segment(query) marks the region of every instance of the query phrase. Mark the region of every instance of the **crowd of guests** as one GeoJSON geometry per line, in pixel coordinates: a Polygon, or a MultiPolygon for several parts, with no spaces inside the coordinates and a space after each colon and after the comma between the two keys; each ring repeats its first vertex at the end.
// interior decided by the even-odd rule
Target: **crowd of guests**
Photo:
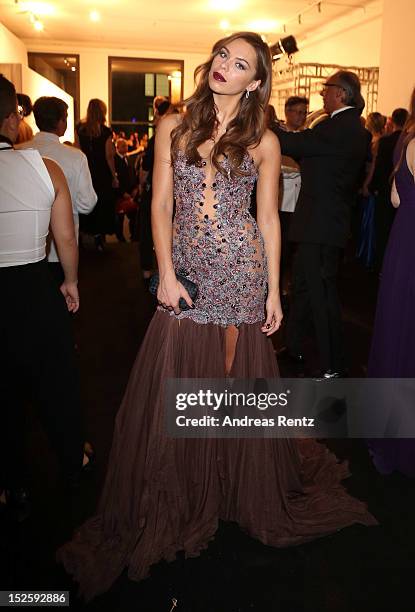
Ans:
{"type": "MultiPolygon", "coordinates": [[[[113,234],[124,243],[126,224],[132,241],[137,241],[143,277],[149,279],[155,267],[151,227],[152,180],[154,159],[154,136],[116,133],[108,126],[106,105],[99,99],[90,100],[85,119],[76,126],[75,147],[59,142],[67,127],[67,103],[55,97],[41,97],[32,105],[28,96],[16,95],[9,81],[0,77],[1,171],[3,190],[6,176],[12,187],[13,203],[7,188],[7,208],[0,210],[2,228],[12,226],[18,215],[23,221],[15,228],[16,244],[8,244],[6,233],[0,229],[0,275],[7,289],[2,304],[2,332],[11,350],[5,370],[10,371],[12,362],[29,369],[35,396],[42,403],[43,422],[60,457],[63,471],[69,482],[75,482],[94,457],[92,446],[83,440],[79,408],[79,389],[68,313],[78,310],[76,243],[80,232],[93,237],[98,252],[105,249],[105,235],[113,234]],[[47,311],[33,307],[32,318],[26,319],[27,296],[38,296],[40,288],[47,311]],[[60,301],[49,285],[44,268],[46,253],[49,270],[60,293],[60,301]],[[50,338],[50,351],[43,351],[41,360],[35,352],[42,336],[50,338]],[[34,135],[24,119],[32,111],[39,131],[34,135]],[[33,157],[33,149],[51,161],[42,166],[41,156],[33,157]],[[19,356],[13,352],[17,345],[26,347],[19,356]],[[72,389],[63,401],[61,388],[72,389]],[[58,416],[54,409],[58,397],[60,409],[58,416]],[[49,244],[45,246],[50,225],[49,244]]],[[[281,293],[289,307],[285,347],[280,356],[300,366],[304,360],[302,345],[308,316],[312,316],[320,360],[319,378],[325,379],[348,374],[342,336],[340,304],[335,284],[341,254],[350,236],[348,219],[353,208],[358,218],[359,235],[355,237],[357,257],[380,274],[398,203],[407,211],[406,230],[413,227],[413,142],[415,119],[414,96],[409,111],[398,107],[388,118],[375,111],[362,121],[363,102],[357,76],[342,70],[329,78],[322,91],[325,113],[310,114],[306,97],[292,96],[286,100],[284,121],[277,118],[274,107],[266,107],[266,124],[279,136],[282,152],[279,204],[282,238],[281,263],[281,293]],[[398,181],[394,202],[391,193],[391,179],[398,181]],[[354,164],[344,162],[354,153],[354,164]],[[406,181],[404,194],[400,189],[400,181],[406,181]]],[[[1,502],[12,501],[18,506],[25,496],[21,473],[25,472],[16,459],[21,451],[21,439],[15,434],[3,446],[5,470],[0,479],[1,502]]],[[[166,97],[156,97],[153,106],[155,129],[164,116],[176,111],[166,97]]],[[[413,347],[405,345],[407,370],[393,370],[393,375],[415,375],[413,347]]],[[[374,346],[381,345],[381,326],[388,326],[388,309],[383,305],[375,329],[374,346]]],[[[20,432],[21,412],[5,415],[7,431],[20,432]]],[[[383,296],[391,288],[398,263],[388,258],[388,286],[383,287],[383,296]]],[[[415,344],[414,327],[408,316],[401,334],[415,344]]],[[[414,305],[415,296],[402,281],[395,289],[414,305]]],[[[11,407],[17,402],[9,386],[4,391],[11,407]]],[[[380,372],[374,353],[371,360],[373,374],[380,372]]],[[[395,235],[392,250],[401,238],[395,235]]],[[[408,237],[408,250],[415,243],[408,237]]],[[[386,367],[381,375],[391,375],[386,367]]]]}

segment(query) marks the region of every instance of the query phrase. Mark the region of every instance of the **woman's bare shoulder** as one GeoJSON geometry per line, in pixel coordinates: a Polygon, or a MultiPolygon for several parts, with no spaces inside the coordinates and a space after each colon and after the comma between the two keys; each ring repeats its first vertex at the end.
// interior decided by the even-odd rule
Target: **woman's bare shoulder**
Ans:
{"type": "Polygon", "coordinates": [[[411,139],[408,144],[408,150],[413,154],[415,151],[415,137],[411,139]]]}
{"type": "Polygon", "coordinates": [[[409,142],[406,153],[407,164],[411,171],[411,173],[415,175],[415,138],[412,138],[409,142]]]}
{"type": "Polygon", "coordinates": [[[50,158],[42,157],[42,159],[50,176],[51,180],[56,192],[60,187],[66,183],[66,179],[64,174],[59,164],[50,158]]]}
{"type": "Polygon", "coordinates": [[[280,146],[279,141],[276,135],[270,130],[266,129],[262,138],[258,145],[250,151],[251,154],[258,168],[263,161],[269,159],[275,158],[279,159],[281,154],[280,146]]]}
{"type": "Polygon", "coordinates": [[[158,126],[157,131],[163,131],[163,133],[171,133],[182,121],[182,115],[177,113],[173,113],[166,116],[161,120],[158,126]]]}
{"type": "Polygon", "coordinates": [[[267,128],[265,131],[260,143],[259,147],[264,150],[271,153],[273,149],[276,153],[280,151],[280,147],[279,140],[275,133],[271,130],[267,128]]]}

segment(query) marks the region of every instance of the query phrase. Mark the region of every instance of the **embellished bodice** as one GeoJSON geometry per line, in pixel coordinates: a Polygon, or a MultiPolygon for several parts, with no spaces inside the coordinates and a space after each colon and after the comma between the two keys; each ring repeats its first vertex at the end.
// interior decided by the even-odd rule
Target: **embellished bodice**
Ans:
{"type": "Polygon", "coordinates": [[[242,176],[231,176],[227,158],[222,161],[225,174],[217,171],[210,182],[206,175],[206,165],[203,161],[199,166],[189,164],[183,152],[179,152],[174,165],[174,194],[176,202],[176,210],[173,228],[173,263],[176,271],[184,274],[198,285],[199,293],[195,309],[180,313],[179,318],[188,317],[199,323],[216,323],[224,326],[263,321],[267,274],[263,239],[256,223],[249,211],[251,194],[257,177],[257,171],[250,155],[246,154],[241,165],[242,176]]]}

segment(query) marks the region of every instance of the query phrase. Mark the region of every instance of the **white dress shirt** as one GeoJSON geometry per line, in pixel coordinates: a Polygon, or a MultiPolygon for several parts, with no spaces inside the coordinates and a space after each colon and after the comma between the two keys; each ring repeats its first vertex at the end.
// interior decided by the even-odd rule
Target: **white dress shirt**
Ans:
{"type": "Polygon", "coordinates": [[[279,209],[284,212],[288,212],[292,213],[295,211],[296,205],[301,187],[301,176],[300,171],[286,166],[281,166],[281,175],[279,195],[279,209]]]}
{"type": "Polygon", "coordinates": [[[51,210],[55,197],[55,191],[48,171],[38,151],[33,150],[17,151],[5,143],[0,143],[0,267],[6,267],[24,265],[40,261],[46,257],[46,241],[49,229],[51,210]]]}
{"type": "MultiPolygon", "coordinates": [[[[69,187],[72,203],[75,230],[77,238],[79,233],[79,213],[84,214],[90,213],[96,204],[97,196],[93,187],[87,160],[85,154],[78,149],[74,147],[62,144],[57,135],[52,133],[41,131],[36,134],[31,141],[18,145],[17,149],[37,149],[43,157],[49,158],[58,163],[64,173],[69,187]]],[[[53,262],[59,262],[59,260],[53,240],[50,246],[50,251],[48,255],[48,261],[53,262]]]]}
{"type": "MultiPolygon", "coordinates": [[[[279,211],[294,213],[295,211],[296,205],[301,187],[301,174],[297,164],[287,163],[294,160],[283,156],[280,179],[279,198],[279,211]]],[[[294,130],[286,129],[290,132],[298,132],[301,130],[294,130]]]]}
{"type": "Polygon", "coordinates": [[[344,111],[356,107],[350,106],[345,106],[341,108],[336,110],[331,113],[331,118],[332,118],[336,115],[344,111]]]}

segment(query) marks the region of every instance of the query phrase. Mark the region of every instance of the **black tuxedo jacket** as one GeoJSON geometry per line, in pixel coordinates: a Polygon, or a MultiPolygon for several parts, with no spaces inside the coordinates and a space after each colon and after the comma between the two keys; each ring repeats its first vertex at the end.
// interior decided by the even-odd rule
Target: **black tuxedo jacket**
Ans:
{"type": "Polygon", "coordinates": [[[359,176],[368,155],[368,141],[366,132],[361,123],[359,113],[352,107],[318,124],[315,128],[296,133],[288,133],[278,128],[275,130],[280,141],[282,153],[298,160],[300,164],[302,183],[298,200],[291,224],[289,237],[292,241],[324,244],[333,246],[344,247],[349,234],[351,205],[355,202],[359,176]]]}
{"type": "Polygon", "coordinates": [[[124,193],[130,193],[132,189],[132,183],[130,175],[130,171],[128,163],[128,158],[122,159],[116,152],[114,156],[115,167],[118,177],[119,182],[118,195],[120,197],[122,197],[124,193]]]}

